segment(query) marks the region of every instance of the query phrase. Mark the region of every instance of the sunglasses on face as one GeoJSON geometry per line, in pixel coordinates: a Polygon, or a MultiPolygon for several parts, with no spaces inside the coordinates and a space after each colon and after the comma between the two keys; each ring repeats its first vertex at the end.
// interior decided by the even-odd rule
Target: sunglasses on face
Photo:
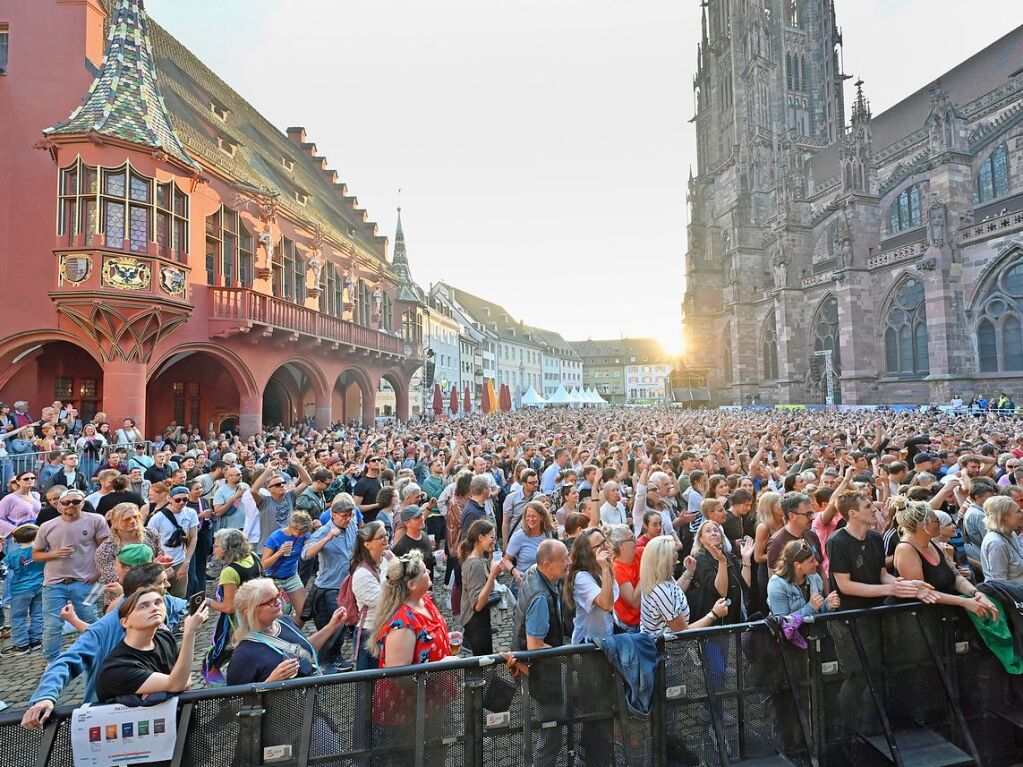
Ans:
{"type": "Polygon", "coordinates": [[[268,488],[271,489],[278,487],[281,487],[286,483],[282,482],[279,482],[268,485],[268,488]]]}
{"type": "Polygon", "coordinates": [[[60,505],[65,507],[78,506],[84,502],[81,500],[63,500],[65,501],[60,501],[60,505]]]}
{"type": "Polygon", "coordinates": [[[172,504],[173,503],[184,503],[187,501],[187,497],[176,497],[171,499],[172,504]]]}

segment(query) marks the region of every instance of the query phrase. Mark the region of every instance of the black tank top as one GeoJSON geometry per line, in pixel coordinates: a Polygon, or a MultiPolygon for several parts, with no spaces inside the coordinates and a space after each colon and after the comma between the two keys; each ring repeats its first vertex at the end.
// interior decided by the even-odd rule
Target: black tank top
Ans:
{"type": "Polygon", "coordinates": [[[929,584],[936,590],[944,593],[957,594],[955,586],[958,573],[949,565],[946,557],[931,540],[928,549],[938,556],[938,564],[931,564],[914,545],[909,544],[920,560],[922,571],[922,580],[929,584]]]}

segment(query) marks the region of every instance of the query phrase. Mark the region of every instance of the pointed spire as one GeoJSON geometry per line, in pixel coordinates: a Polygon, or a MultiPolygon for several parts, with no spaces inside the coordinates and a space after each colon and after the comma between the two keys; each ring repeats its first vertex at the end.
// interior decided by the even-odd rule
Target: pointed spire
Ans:
{"type": "Polygon", "coordinates": [[[83,104],[74,110],[67,120],[42,131],[48,136],[97,134],[162,151],[190,169],[197,170],[201,167],[189,156],[174,130],[160,91],[149,31],[149,21],[142,0],[114,0],[107,48],[101,72],[93,82],[83,104]]]}
{"type": "Polygon", "coordinates": [[[405,238],[401,221],[401,210],[400,202],[397,208],[397,219],[395,235],[395,246],[391,267],[399,283],[398,300],[424,303],[425,299],[422,291],[412,278],[407,257],[405,238]]]}
{"type": "Polygon", "coordinates": [[[869,103],[864,96],[863,91],[864,80],[858,79],[854,84],[857,90],[856,99],[853,106],[852,115],[852,119],[854,122],[860,119],[870,120],[871,115],[869,109],[869,103]]]}

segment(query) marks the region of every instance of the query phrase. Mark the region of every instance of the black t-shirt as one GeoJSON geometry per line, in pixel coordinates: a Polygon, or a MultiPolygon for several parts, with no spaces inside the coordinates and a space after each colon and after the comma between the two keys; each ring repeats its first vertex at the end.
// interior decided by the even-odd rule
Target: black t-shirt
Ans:
{"type": "Polygon", "coordinates": [[[751,511],[743,516],[736,515],[729,511],[726,514],[726,519],[723,526],[725,537],[729,539],[732,543],[734,548],[738,549],[738,542],[743,536],[755,537],[755,532],[757,524],[757,520],[755,514],[751,511]]]}
{"type": "Polygon", "coordinates": [[[862,541],[851,535],[847,529],[843,528],[830,535],[827,540],[826,547],[829,559],[829,568],[832,587],[841,594],[841,609],[853,609],[873,607],[884,603],[884,597],[863,597],[843,594],[835,579],[835,573],[848,574],[853,582],[871,585],[881,585],[881,573],[884,568],[885,552],[882,536],[878,532],[870,530],[862,541]]]}
{"type": "Polygon", "coordinates": [[[128,502],[140,507],[146,504],[141,495],[133,491],[128,490],[121,492],[117,491],[109,493],[101,498],[97,505],[96,512],[100,514],[104,514],[122,502],[128,502]]]}
{"type": "Polygon", "coordinates": [[[178,655],[177,643],[169,630],[162,627],[155,633],[153,650],[143,651],[130,647],[123,641],[109,654],[100,667],[97,677],[96,692],[100,703],[107,703],[120,696],[135,695],[144,682],[154,673],[170,674],[178,655]]]}
{"type": "Polygon", "coordinates": [[[393,553],[397,556],[401,556],[415,549],[420,550],[423,554],[424,561],[428,569],[432,571],[437,563],[433,551],[432,538],[424,533],[419,540],[412,539],[407,533],[392,547],[393,553]]]}
{"type": "MultiPolygon", "coordinates": [[[[376,477],[363,476],[358,479],[352,492],[352,495],[357,498],[362,497],[361,505],[375,504],[377,501],[377,496],[381,488],[380,480],[376,477]]],[[[379,511],[378,510],[363,512],[363,522],[367,523],[375,520],[379,511]]]]}
{"type": "Polygon", "coordinates": [[[161,482],[169,478],[173,471],[173,467],[169,463],[161,467],[156,466],[155,464],[146,470],[144,474],[144,478],[152,483],[161,482]]]}
{"type": "MultiPolygon", "coordinates": [[[[720,596],[715,585],[718,569],[718,561],[705,549],[695,556],[697,565],[689,590],[685,593],[690,605],[692,620],[697,620],[706,616],[720,596]]],[[[721,624],[732,624],[742,622],[742,612],[743,585],[739,564],[733,555],[725,552],[728,568],[728,579],[727,598],[731,600],[726,616],[721,620],[721,624]]]]}

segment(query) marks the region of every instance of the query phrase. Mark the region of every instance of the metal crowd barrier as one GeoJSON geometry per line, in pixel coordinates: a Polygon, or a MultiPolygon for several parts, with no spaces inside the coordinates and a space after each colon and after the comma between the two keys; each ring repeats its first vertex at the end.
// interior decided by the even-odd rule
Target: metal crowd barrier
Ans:
{"type": "MultiPolygon", "coordinates": [[[[32,471],[37,473],[43,469],[47,463],[49,454],[54,451],[19,453],[12,453],[8,447],[5,455],[0,455],[0,496],[5,493],[8,480],[26,471],[32,471]]],[[[130,462],[131,457],[137,455],[135,445],[145,445],[145,454],[151,458],[154,453],[153,443],[149,441],[136,443],[130,443],[126,445],[110,444],[105,445],[102,449],[101,455],[93,459],[96,466],[102,467],[107,461],[110,454],[120,448],[125,448],[127,452],[126,461],[130,462]]],[[[72,452],[78,455],[80,469],[83,464],[83,450],[79,449],[55,452],[72,452]]]]}
{"type": "MultiPolygon", "coordinates": [[[[499,656],[450,659],[440,663],[247,686],[190,691],[180,695],[178,738],[171,765],[226,767],[323,765],[344,766],[575,767],[674,767],[684,765],[894,765],[1009,764],[1018,759],[1023,743],[1020,678],[1010,677],[981,643],[961,610],[915,604],[839,613],[807,623],[808,650],[773,640],[763,623],[689,631],[663,638],[653,679],[652,714],[641,719],[628,714],[622,683],[599,648],[586,645],[516,654],[530,665],[530,674],[514,681],[499,656]]],[[[20,712],[0,714],[0,758],[2,764],[71,767],[70,707],[59,707],[42,732],[19,728],[20,712]]]]}

